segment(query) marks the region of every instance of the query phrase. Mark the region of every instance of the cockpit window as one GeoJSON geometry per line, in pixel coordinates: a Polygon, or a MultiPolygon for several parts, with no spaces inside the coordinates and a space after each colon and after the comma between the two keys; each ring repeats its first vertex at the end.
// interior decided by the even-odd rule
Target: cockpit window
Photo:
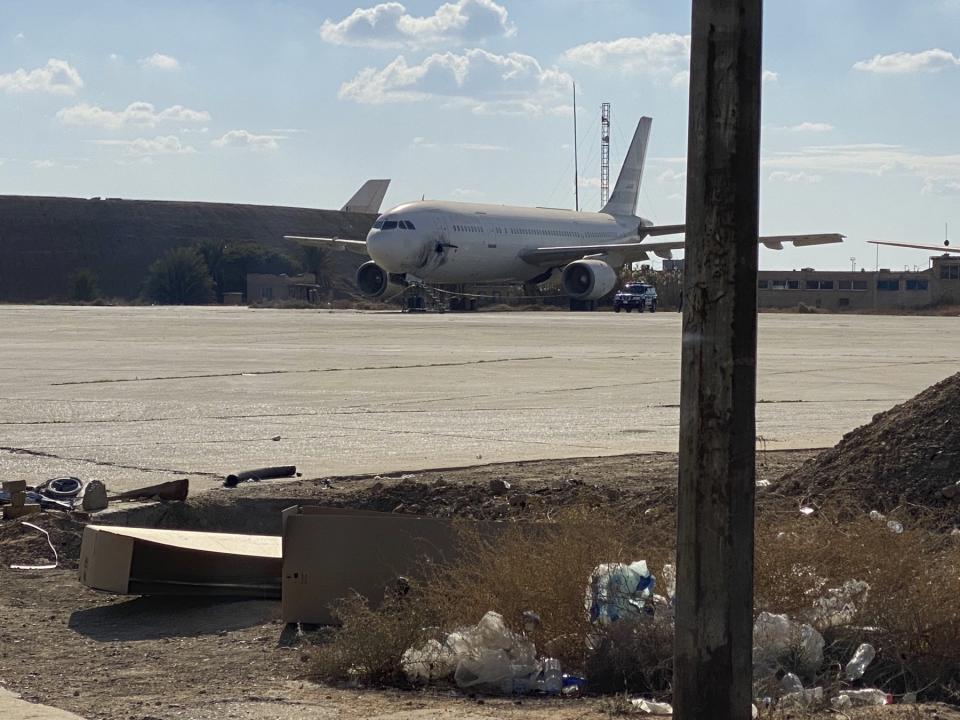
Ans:
{"type": "Polygon", "coordinates": [[[401,225],[401,227],[407,229],[411,230],[415,230],[415,227],[412,221],[406,220],[404,221],[400,221],[401,225]]]}
{"type": "Polygon", "coordinates": [[[384,219],[379,219],[374,223],[373,228],[376,229],[382,229],[384,223],[384,219]]]}
{"type": "Polygon", "coordinates": [[[398,225],[397,221],[391,220],[387,220],[383,222],[382,230],[395,229],[399,226],[398,225]]]}

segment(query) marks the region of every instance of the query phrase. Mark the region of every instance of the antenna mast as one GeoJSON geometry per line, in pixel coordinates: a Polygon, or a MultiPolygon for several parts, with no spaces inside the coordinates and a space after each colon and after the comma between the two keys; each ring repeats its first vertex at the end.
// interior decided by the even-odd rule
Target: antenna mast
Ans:
{"type": "Polygon", "coordinates": [[[577,119],[576,96],[576,89],[575,82],[573,82],[573,119],[574,141],[574,178],[575,200],[575,210],[579,212],[579,184],[578,167],[577,144],[577,119]]]}
{"type": "Polygon", "coordinates": [[[600,124],[601,138],[601,150],[600,159],[601,163],[600,172],[600,198],[601,208],[606,205],[609,195],[609,189],[610,169],[609,165],[610,155],[610,102],[604,102],[601,106],[601,120],[600,124]]]}

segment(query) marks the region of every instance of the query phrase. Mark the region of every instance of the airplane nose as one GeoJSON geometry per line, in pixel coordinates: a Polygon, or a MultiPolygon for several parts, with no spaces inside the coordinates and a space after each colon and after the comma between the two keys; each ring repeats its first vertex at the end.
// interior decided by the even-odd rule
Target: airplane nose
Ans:
{"type": "Polygon", "coordinates": [[[396,232],[373,229],[368,235],[366,243],[368,255],[381,267],[392,273],[403,272],[404,243],[398,242],[402,238],[398,238],[396,232]]]}

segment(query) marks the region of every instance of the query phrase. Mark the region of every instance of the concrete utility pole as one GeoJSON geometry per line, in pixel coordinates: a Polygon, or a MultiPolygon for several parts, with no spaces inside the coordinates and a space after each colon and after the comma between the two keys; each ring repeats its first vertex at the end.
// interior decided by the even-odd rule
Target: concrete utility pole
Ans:
{"type": "Polygon", "coordinates": [[[760,125],[762,0],[693,0],[690,76],[680,432],[678,507],[678,578],[674,672],[674,711],[678,720],[746,720],[751,717],[754,520],[759,147],[760,125]]]}

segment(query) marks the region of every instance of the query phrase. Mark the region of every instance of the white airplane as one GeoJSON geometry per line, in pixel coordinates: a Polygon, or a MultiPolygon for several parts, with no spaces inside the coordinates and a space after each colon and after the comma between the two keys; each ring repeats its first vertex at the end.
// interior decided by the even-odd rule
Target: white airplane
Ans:
{"type": "MultiPolygon", "coordinates": [[[[646,238],[684,233],[684,225],[658,225],[635,214],[652,120],[644,116],[639,122],[608,203],[597,213],[558,209],[434,201],[403,203],[380,215],[365,239],[284,236],[289,239],[363,254],[371,258],[357,270],[356,282],[363,295],[387,300],[410,285],[500,283],[536,284],[546,281],[556,271],[562,271],[562,287],[572,300],[587,301],[601,299],[617,286],[618,270],[625,264],[648,259],[650,252],[665,259],[684,246],[683,240],[651,242],[646,238]]],[[[798,246],[843,242],[843,234],[819,234],[759,237],[767,248],[782,249],[786,241],[798,246]]]]}

